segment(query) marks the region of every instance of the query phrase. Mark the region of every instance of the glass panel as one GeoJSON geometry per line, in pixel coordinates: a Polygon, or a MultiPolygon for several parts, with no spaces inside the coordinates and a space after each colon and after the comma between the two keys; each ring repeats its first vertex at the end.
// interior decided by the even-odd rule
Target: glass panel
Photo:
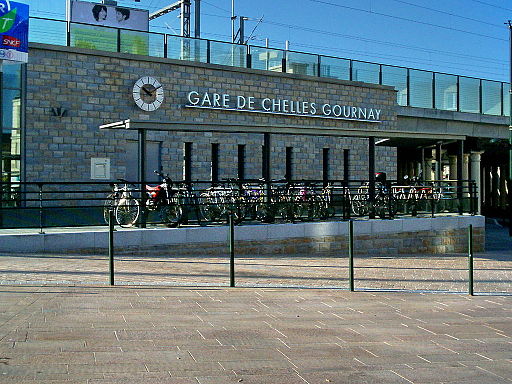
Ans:
{"type": "Polygon", "coordinates": [[[12,158],[19,159],[20,153],[21,153],[20,148],[21,139],[20,134],[20,130],[4,129],[2,137],[2,155],[4,159],[10,159],[12,158]]]}
{"type": "Polygon", "coordinates": [[[73,47],[92,49],[106,51],[117,52],[117,41],[118,31],[117,29],[98,26],[79,24],[71,24],[71,41],[70,45],[73,47]]]}
{"type": "Polygon", "coordinates": [[[29,27],[29,42],[41,43],[64,46],[67,46],[67,25],[65,21],[51,20],[40,19],[34,18],[30,18],[29,27]]]}
{"type": "Polygon", "coordinates": [[[21,64],[16,64],[4,63],[2,68],[3,74],[3,86],[6,88],[21,88],[21,64]]]}
{"type": "Polygon", "coordinates": [[[444,110],[457,111],[457,76],[452,75],[448,75],[436,73],[435,76],[435,108],[444,110]]]}
{"type": "Polygon", "coordinates": [[[222,65],[246,68],[247,66],[246,62],[247,56],[247,46],[243,45],[219,42],[211,41],[210,44],[210,63],[222,65]]]}
{"type": "Polygon", "coordinates": [[[385,66],[383,64],[382,69],[382,84],[392,86],[397,90],[397,101],[398,105],[405,106],[407,105],[407,69],[405,68],[385,66]]]}
{"type": "Polygon", "coordinates": [[[4,89],[2,95],[3,99],[2,118],[2,123],[4,128],[20,128],[21,118],[21,103],[20,90],[16,90],[4,89]]]}
{"type": "Polygon", "coordinates": [[[510,116],[510,84],[506,83],[503,83],[503,110],[504,116],[510,116]]]}
{"type": "Polygon", "coordinates": [[[459,100],[460,106],[460,111],[465,112],[480,113],[480,101],[479,94],[480,84],[480,80],[471,78],[459,77],[459,88],[460,96],[459,100]]]}
{"type": "Polygon", "coordinates": [[[410,106],[415,107],[428,108],[432,108],[432,89],[433,73],[431,72],[415,70],[410,70],[410,106]]]}
{"type": "Polygon", "coordinates": [[[120,46],[120,51],[124,53],[128,53],[158,57],[164,57],[164,35],[137,31],[125,30],[121,30],[120,35],[121,39],[120,46]]]}
{"type": "Polygon", "coordinates": [[[314,76],[318,76],[318,55],[309,54],[294,52],[287,52],[287,72],[296,74],[314,76]]]}
{"type": "Polygon", "coordinates": [[[282,70],[282,61],[284,57],[284,51],[260,47],[250,46],[251,58],[251,64],[252,68],[257,69],[274,71],[281,72],[282,70]]]}
{"type": "Polygon", "coordinates": [[[484,114],[497,115],[501,115],[502,100],[501,99],[502,92],[501,87],[501,83],[492,81],[482,80],[482,111],[484,114]]]}
{"type": "Polygon", "coordinates": [[[352,61],[352,81],[360,81],[375,84],[379,84],[379,65],[377,64],[361,62],[357,61],[352,61]]]}
{"type": "Polygon", "coordinates": [[[167,45],[168,53],[168,58],[176,59],[181,60],[201,62],[207,62],[207,41],[178,36],[174,36],[168,35],[167,45]]]}
{"type": "Polygon", "coordinates": [[[344,80],[350,80],[350,60],[344,59],[340,59],[331,57],[327,57],[321,56],[320,76],[322,77],[339,79],[344,80]]]}

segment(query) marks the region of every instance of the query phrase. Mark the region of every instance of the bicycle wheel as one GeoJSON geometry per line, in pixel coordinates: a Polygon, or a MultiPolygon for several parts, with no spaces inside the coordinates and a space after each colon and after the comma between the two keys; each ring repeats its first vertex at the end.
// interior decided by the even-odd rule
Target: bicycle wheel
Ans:
{"type": "Polygon", "coordinates": [[[161,207],[159,214],[160,214],[161,221],[169,227],[177,227],[180,223],[183,217],[183,210],[180,204],[172,199],[171,203],[161,207]]]}
{"type": "Polygon", "coordinates": [[[366,199],[362,199],[361,196],[355,195],[352,200],[351,204],[352,208],[352,211],[355,216],[363,216],[369,213],[368,205],[368,201],[366,199]]]}
{"type": "Polygon", "coordinates": [[[116,220],[121,227],[128,228],[133,226],[136,222],[139,216],[140,210],[139,203],[136,199],[132,198],[122,199],[118,204],[115,209],[115,216],[116,220]]]}
{"type": "Polygon", "coordinates": [[[109,224],[109,213],[110,209],[115,211],[115,195],[114,193],[110,193],[107,197],[104,203],[103,208],[103,217],[106,224],[109,224]]]}
{"type": "Polygon", "coordinates": [[[207,193],[202,193],[199,199],[200,206],[199,209],[201,215],[205,222],[216,222],[219,218],[221,213],[221,209],[219,205],[215,200],[217,200],[215,196],[211,196],[207,193]]]}

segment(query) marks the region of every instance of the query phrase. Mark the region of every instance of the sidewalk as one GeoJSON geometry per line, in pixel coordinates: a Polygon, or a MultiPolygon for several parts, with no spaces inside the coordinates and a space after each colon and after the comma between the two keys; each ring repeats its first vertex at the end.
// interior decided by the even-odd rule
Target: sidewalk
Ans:
{"type": "Polygon", "coordinates": [[[466,255],[386,257],[375,255],[356,258],[356,288],[452,290],[460,294],[447,293],[364,291],[351,292],[331,287],[348,287],[346,255],[331,257],[262,257],[237,258],[237,288],[228,288],[229,276],[228,258],[194,256],[175,258],[168,255],[143,254],[116,256],[116,283],[121,284],[146,284],[108,287],[108,260],[106,255],[0,255],[0,378],[1,384],[79,384],[149,383],[206,384],[247,383],[251,384],[398,383],[426,384],[431,383],[512,383],[512,254],[502,229],[490,227],[488,234],[491,250],[476,257],[475,291],[492,290],[493,295],[467,296],[467,260],[466,255]],[[279,288],[284,285],[322,288],[279,288]]]}
{"type": "Polygon", "coordinates": [[[0,382],[5,383],[80,383],[87,384],[132,383],[215,384],[244,383],[320,384],[329,383],[510,383],[512,379],[512,326],[510,319],[512,304],[510,297],[471,297],[463,295],[351,292],[335,290],[294,289],[99,287],[4,287],[0,293],[0,304],[3,310],[0,315],[0,382]]]}

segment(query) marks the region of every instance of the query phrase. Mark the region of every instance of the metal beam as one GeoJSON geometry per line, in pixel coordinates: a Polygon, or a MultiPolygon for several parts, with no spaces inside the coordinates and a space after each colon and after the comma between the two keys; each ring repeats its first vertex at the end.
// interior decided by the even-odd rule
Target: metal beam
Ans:
{"type": "Polygon", "coordinates": [[[194,29],[194,37],[196,38],[200,38],[200,29],[201,31],[200,22],[200,1],[202,0],[195,0],[194,13],[195,11],[194,20],[195,24],[194,29]]]}
{"type": "Polygon", "coordinates": [[[149,15],[149,20],[152,20],[171,12],[181,7],[182,1],[183,0],[180,0],[159,10],[149,15]]]}
{"type": "Polygon", "coordinates": [[[190,30],[190,7],[191,5],[190,0],[182,0],[181,5],[181,36],[188,37],[192,36],[191,35],[190,30]]]}

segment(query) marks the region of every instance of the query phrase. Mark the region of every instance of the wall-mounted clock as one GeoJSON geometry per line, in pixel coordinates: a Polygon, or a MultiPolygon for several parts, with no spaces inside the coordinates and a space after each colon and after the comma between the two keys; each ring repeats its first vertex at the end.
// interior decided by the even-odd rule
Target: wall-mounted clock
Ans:
{"type": "Polygon", "coordinates": [[[145,111],[155,111],[163,103],[164,97],[164,92],[161,84],[154,78],[149,76],[145,76],[136,81],[133,87],[133,97],[135,102],[138,107],[145,111]]]}

